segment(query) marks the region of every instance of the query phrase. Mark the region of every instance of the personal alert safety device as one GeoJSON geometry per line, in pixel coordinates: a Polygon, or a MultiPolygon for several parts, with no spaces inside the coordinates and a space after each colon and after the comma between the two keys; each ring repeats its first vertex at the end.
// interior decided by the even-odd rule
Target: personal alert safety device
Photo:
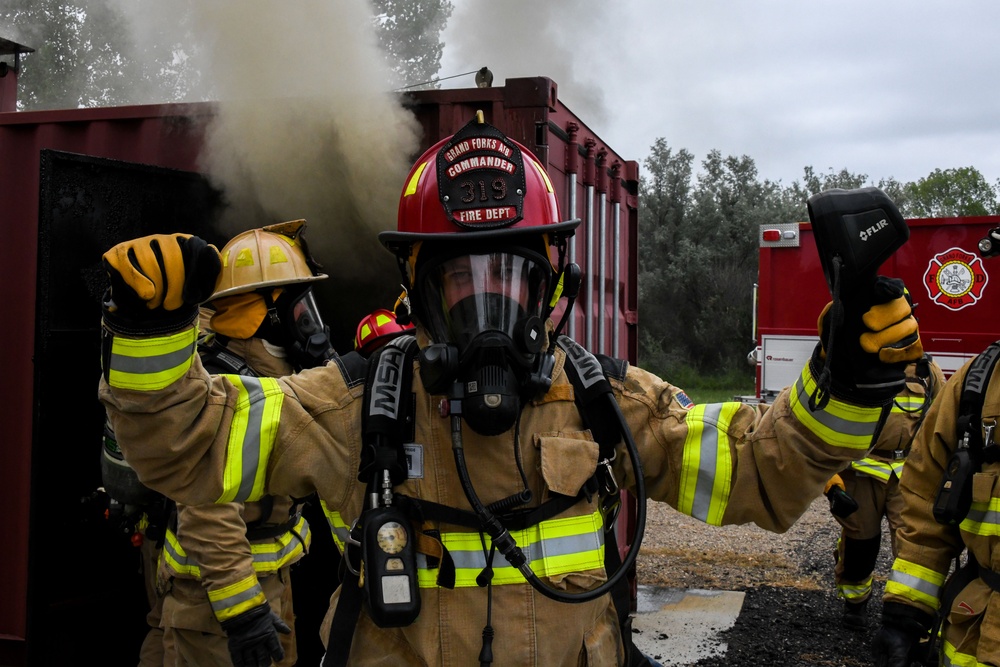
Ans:
{"type": "Polygon", "coordinates": [[[364,514],[364,533],[362,542],[364,586],[372,620],[379,627],[404,627],[414,622],[420,612],[420,598],[418,589],[415,550],[415,538],[411,523],[400,509],[391,506],[372,509],[364,514]]]}

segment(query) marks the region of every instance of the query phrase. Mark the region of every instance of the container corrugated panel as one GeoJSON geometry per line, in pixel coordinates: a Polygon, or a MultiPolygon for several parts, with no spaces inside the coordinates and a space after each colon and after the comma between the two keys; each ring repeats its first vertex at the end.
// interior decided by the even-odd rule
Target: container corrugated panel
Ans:
{"type": "Polygon", "coordinates": [[[624,159],[557,98],[557,84],[545,77],[507,79],[503,87],[417,91],[409,95],[410,105],[425,131],[422,150],[466,125],[480,109],[487,121],[531,150],[544,165],[554,183],[563,217],[582,219],[571,246],[574,259],[583,271],[583,283],[568,332],[587,349],[637,362],[637,264],[638,162],[624,159]]]}
{"type": "MultiPolygon", "coordinates": [[[[0,531],[6,544],[0,551],[0,640],[0,658],[20,653],[16,644],[27,635],[29,547],[29,522],[45,522],[49,530],[58,531],[65,517],[39,516],[31,511],[32,448],[52,445],[33,442],[36,377],[36,289],[39,228],[40,175],[43,151],[58,151],[194,172],[203,134],[202,121],[212,113],[210,105],[159,105],[153,106],[10,113],[0,113],[0,213],[5,238],[0,247],[0,278],[5,286],[5,312],[0,333],[0,352],[6,380],[0,388],[0,420],[5,426],[4,445],[0,450],[0,531]]],[[[88,447],[98,455],[100,436],[98,432],[81,434],[76,447],[88,447]]],[[[94,392],[85,397],[66,396],[67,402],[91,401],[91,407],[98,408],[94,392]]],[[[68,578],[73,574],[70,567],[65,572],[33,573],[37,576],[68,578]]],[[[74,550],[88,545],[68,545],[64,558],[72,560],[74,550]]],[[[53,449],[47,465],[59,466],[57,450],[53,449]]],[[[45,475],[36,469],[34,478],[43,485],[45,475]]],[[[45,378],[43,382],[58,383],[60,378],[45,378]]],[[[89,383],[96,389],[96,376],[89,383]]]]}

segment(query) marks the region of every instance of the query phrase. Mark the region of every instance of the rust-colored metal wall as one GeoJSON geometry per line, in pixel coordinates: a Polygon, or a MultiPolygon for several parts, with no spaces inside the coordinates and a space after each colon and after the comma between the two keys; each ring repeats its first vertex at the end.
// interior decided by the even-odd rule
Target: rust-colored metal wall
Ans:
{"type": "MultiPolygon", "coordinates": [[[[0,663],[23,664],[28,633],[29,567],[30,535],[36,530],[60,531],[65,516],[39,516],[30,505],[33,494],[44,490],[31,488],[33,447],[37,465],[60,466],[60,449],[53,443],[36,443],[37,404],[35,374],[43,360],[36,358],[36,290],[38,271],[40,188],[43,151],[53,150],[184,170],[194,170],[202,137],[201,121],[212,112],[208,105],[170,105],[160,106],[38,112],[0,113],[0,224],[5,242],[0,243],[0,280],[5,287],[5,314],[0,331],[0,357],[6,378],[0,389],[0,422],[5,425],[4,445],[0,450],[0,530],[6,547],[0,551],[0,663]]],[[[89,447],[96,452],[99,435],[87,433],[73,443],[59,443],[60,447],[89,447]]],[[[95,401],[92,393],[86,396],[65,396],[68,405],[78,406],[80,401],[95,401]]],[[[89,545],[67,545],[61,557],[72,561],[75,551],[89,545]]],[[[69,579],[72,566],[49,575],[69,579]]],[[[96,376],[88,380],[91,387],[96,386],[96,376]]]]}

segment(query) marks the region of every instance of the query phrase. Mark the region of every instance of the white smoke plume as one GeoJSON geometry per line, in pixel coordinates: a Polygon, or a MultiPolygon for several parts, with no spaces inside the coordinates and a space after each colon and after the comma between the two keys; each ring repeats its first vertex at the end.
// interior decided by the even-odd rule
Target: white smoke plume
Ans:
{"type": "MultiPolygon", "coordinates": [[[[606,28],[614,18],[615,3],[596,0],[454,0],[454,10],[442,37],[445,46],[442,58],[442,76],[489,67],[495,76],[494,85],[501,86],[506,78],[545,76],[559,84],[559,96],[576,115],[603,126],[609,115],[602,89],[593,74],[600,60],[613,58],[617,48],[628,48],[627,44],[608,43],[606,28]]],[[[463,86],[469,83],[460,79],[463,86]]]]}
{"type": "Polygon", "coordinates": [[[202,169],[209,179],[224,191],[229,206],[223,224],[227,234],[283,220],[306,218],[309,247],[332,279],[316,285],[321,291],[352,294],[354,307],[336,315],[357,323],[360,316],[376,307],[391,307],[391,303],[369,303],[357,307],[358,285],[384,285],[394,296],[398,291],[398,275],[393,258],[376,242],[377,231],[394,229],[399,193],[418,144],[419,126],[390,91],[390,75],[377,45],[369,5],[363,0],[299,0],[295,2],[167,0],[157,2],[118,0],[140,38],[144,31],[177,29],[187,31],[180,39],[192,41],[183,54],[195,59],[201,87],[196,96],[215,101],[219,110],[209,125],[202,169]]]}

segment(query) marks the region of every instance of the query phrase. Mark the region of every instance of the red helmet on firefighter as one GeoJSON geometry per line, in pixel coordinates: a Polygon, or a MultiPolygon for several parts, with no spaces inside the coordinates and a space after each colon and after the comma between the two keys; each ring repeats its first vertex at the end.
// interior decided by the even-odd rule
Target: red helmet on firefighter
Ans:
{"type": "Polygon", "coordinates": [[[355,340],[355,349],[361,354],[368,355],[380,346],[392,339],[414,329],[411,323],[403,324],[398,321],[396,314],[392,311],[380,308],[365,316],[360,322],[357,328],[355,340]]]}
{"type": "MultiPolygon", "coordinates": [[[[513,336],[515,321],[529,315],[543,319],[548,316],[555,287],[554,273],[560,273],[566,261],[566,240],[572,235],[580,220],[562,220],[551,181],[536,157],[525,147],[483,121],[481,111],[475,119],[450,137],[435,144],[417,160],[405,182],[399,205],[397,231],[380,233],[379,240],[396,255],[403,278],[410,288],[414,317],[427,328],[434,342],[453,342],[461,348],[476,327],[470,325],[467,331],[456,331],[455,312],[441,312],[455,306],[442,299],[446,273],[476,274],[480,283],[490,282],[484,276],[517,274],[520,288],[517,308],[504,307],[504,314],[481,312],[488,307],[481,302],[476,313],[465,312],[466,319],[479,319],[478,328],[508,329],[513,336]],[[445,266],[451,260],[460,261],[461,267],[445,266]]],[[[480,293],[489,286],[478,284],[480,293]]]]}

